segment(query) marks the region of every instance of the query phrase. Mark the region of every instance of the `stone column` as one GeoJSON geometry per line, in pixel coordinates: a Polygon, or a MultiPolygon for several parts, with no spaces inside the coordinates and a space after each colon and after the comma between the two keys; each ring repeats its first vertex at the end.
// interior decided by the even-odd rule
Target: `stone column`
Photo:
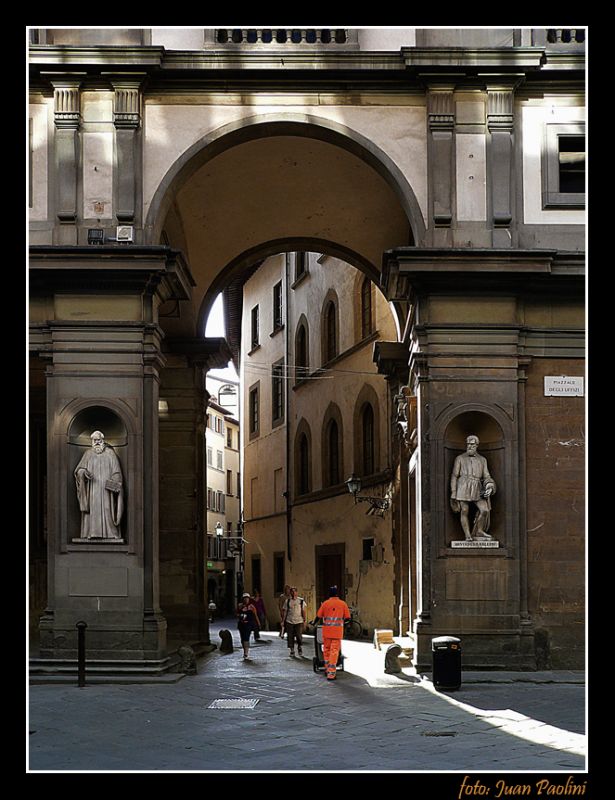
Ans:
{"type": "Polygon", "coordinates": [[[487,84],[488,167],[489,173],[488,189],[490,201],[492,236],[492,246],[497,247],[513,247],[511,234],[513,189],[512,185],[513,167],[513,118],[514,84],[507,83],[487,84]]]}
{"type": "Polygon", "coordinates": [[[429,134],[428,143],[429,174],[431,199],[431,209],[433,229],[432,234],[432,242],[435,247],[450,244],[450,232],[453,216],[452,200],[453,194],[453,174],[454,158],[453,153],[455,116],[454,111],[454,85],[430,85],[427,97],[428,125],[429,134]]]}
{"type": "Polygon", "coordinates": [[[66,76],[51,79],[54,93],[55,155],[56,214],[59,224],[56,228],[54,239],[56,244],[77,244],[77,170],[79,159],[79,140],[78,133],[81,119],[80,106],[80,78],[66,76]]]}
{"type": "Polygon", "coordinates": [[[169,626],[169,640],[210,643],[206,591],[206,503],[205,434],[208,394],[205,388],[206,369],[227,365],[231,355],[221,339],[202,339],[174,338],[165,343],[167,363],[162,375],[161,399],[165,401],[165,409],[160,418],[161,516],[160,525],[161,601],[169,626]]]}
{"type": "Polygon", "coordinates": [[[136,156],[138,136],[141,123],[141,99],[140,88],[143,75],[126,77],[112,77],[110,81],[114,89],[114,124],[116,131],[116,146],[117,162],[115,207],[118,224],[133,224],[135,220],[137,182],[137,166],[138,160],[136,156]]]}

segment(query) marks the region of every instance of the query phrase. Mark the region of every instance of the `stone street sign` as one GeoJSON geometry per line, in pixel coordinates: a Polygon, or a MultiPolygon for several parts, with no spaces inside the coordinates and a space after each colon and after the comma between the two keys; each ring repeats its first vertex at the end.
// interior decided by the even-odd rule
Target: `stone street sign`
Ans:
{"type": "Polygon", "coordinates": [[[584,396],[584,377],[558,376],[544,376],[544,396],[584,396]]]}

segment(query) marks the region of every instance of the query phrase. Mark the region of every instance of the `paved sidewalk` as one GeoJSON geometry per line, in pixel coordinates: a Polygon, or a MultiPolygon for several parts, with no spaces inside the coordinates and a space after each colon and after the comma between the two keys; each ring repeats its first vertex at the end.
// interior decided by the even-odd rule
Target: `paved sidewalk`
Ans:
{"type": "Polygon", "coordinates": [[[332,684],[313,670],[314,638],[305,637],[303,659],[289,659],[286,643],[275,633],[262,634],[266,642],[252,647],[249,661],[242,660],[238,634],[231,620],[212,625],[212,642],[219,644],[218,630],[227,626],[233,633],[235,652],[224,656],[217,650],[199,660],[198,674],[167,684],[94,684],[80,689],[73,685],[30,685],[29,735],[29,771],[356,771],[573,772],[585,770],[585,689],[582,673],[468,673],[457,692],[436,692],[428,679],[405,668],[400,675],[384,675],[384,651],[376,651],[370,642],[344,641],[345,669],[332,684]],[[213,700],[242,698],[259,701],[250,710],[209,708],[213,700]],[[322,746],[333,730],[337,739],[334,751],[322,746]]]}

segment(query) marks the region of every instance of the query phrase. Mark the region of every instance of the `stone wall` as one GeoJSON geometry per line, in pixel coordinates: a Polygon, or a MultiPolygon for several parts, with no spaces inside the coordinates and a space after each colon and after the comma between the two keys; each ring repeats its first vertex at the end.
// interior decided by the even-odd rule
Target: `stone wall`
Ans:
{"type": "Polygon", "coordinates": [[[584,668],[585,509],[584,486],[585,476],[584,397],[544,397],[544,375],[583,375],[584,364],[578,359],[534,359],[529,372],[526,394],[528,495],[527,500],[529,609],[536,631],[537,668],[584,668]]]}

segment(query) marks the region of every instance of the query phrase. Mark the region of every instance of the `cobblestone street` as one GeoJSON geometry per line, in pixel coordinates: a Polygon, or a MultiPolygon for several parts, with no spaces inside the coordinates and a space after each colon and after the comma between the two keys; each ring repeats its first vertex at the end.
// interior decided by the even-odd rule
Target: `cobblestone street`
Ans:
{"type": "MultiPolygon", "coordinates": [[[[30,770],[223,771],[516,771],[572,772],[585,769],[584,688],[582,673],[465,673],[460,691],[436,693],[430,681],[405,668],[399,676],[383,674],[384,653],[375,650],[370,642],[344,641],[345,669],[332,684],[312,668],[313,638],[305,638],[303,659],[289,659],[286,644],[275,633],[263,634],[267,642],[251,647],[249,662],[242,659],[237,632],[233,630],[235,652],[224,656],[217,650],[199,660],[198,674],[167,683],[91,683],[82,689],[68,684],[30,686],[30,770]],[[215,699],[247,698],[258,701],[252,709],[209,709],[215,699]],[[325,746],[335,732],[335,748],[325,746]]],[[[211,642],[219,642],[217,632],[225,623],[214,624],[211,642]]]]}

